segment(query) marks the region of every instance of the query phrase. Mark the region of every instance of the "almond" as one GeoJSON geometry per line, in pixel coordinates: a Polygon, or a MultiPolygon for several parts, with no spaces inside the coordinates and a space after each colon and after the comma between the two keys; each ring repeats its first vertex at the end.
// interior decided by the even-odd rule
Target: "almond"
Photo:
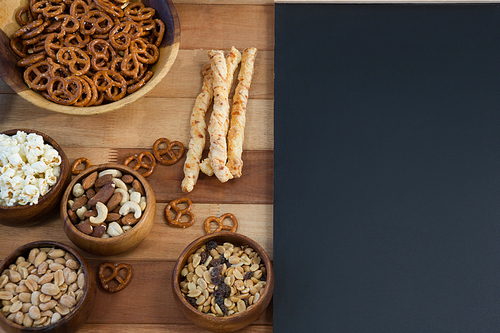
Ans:
{"type": "MultiPolygon", "coordinates": [[[[101,202],[105,204],[110,198],[113,194],[115,187],[115,186],[114,182],[110,181],[109,181],[103,185],[97,194],[87,201],[90,206],[94,206],[98,203],[96,202],[101,202]]],[[[106,176],[104,176],[98,179],[98,180],[104,177],[106,176]]]]}
{"type": "Polygon", "coordinates": [[[102,187],[107,183],[113,179],[113,175],[111,174],[106,174],[98,178],[95,182],[94,186],[98,188],[101,187],[102,187]]]}
{"type": "Polygon", "coordinates": [[[87,190],[94,186],[94,184],[96,181],[98,174],[97,170],[88,176],[82,180],[82,185],[84,190],[87,190]]]}
{"type": "Polygon", "coordinates": [[[117,192],[113,194],[109,200],[106,205],[108,209],[108,211],[111,211],[117,207],[120,203],[123,197],[122,193],[118,192],[117,192]]]}

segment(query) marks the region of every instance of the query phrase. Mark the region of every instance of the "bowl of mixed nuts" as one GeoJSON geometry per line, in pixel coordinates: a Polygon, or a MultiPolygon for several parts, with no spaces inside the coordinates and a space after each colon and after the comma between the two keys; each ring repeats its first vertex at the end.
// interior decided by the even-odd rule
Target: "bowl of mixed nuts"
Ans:
{"type": "Polygon", "coordinates": [[[38,241],[23,245],[7,256],[0,265],[0,299],[2,303],[0,314],[0,327],[7,332],[75,332],[87,321],[93,308],[97,289],[93,271],[83,257],[76,251],[70,247],[59,242],[47,241],[38,241]]]}
{"type": "Polygon", "coordinates": [[[246,236],[232,232],[216,232],[200,237],[187,246],[177,261],[173,273],[173,291],[174,297],[183,314],[193,323],[205,329],[217,332],[231,332],[241,329],[255,321],[266,309],[273,295],[274,281],[272,262],[264,250],[258,243],[246,236]]]}
{"type": "Polygon", "coordinates": [[[66,234],[71,241],[81,249],[89,253],[106,256],[124,252],[136,246],[148,235],[152,228],[156,209],[156,202],[154,193],[148,181],[138,172],[124,165],[109,163],[91,167],[78,174],[71,182],[64,193],[61,202],[60,210],[63,227],[66,234]]]}

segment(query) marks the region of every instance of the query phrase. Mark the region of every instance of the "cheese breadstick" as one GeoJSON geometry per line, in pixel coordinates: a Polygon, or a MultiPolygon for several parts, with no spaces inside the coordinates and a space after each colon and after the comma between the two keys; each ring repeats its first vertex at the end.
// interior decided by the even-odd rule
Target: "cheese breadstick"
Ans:
{"type": "Polygon", "coordinates": [[[197,97],[193,108],[190,122],[191,128],[191,138],[189,144],[189,149],[186,155],[186,158],[184,166],[184,178],[181,185],[182,190],[188,193],[192,191],[198,179],[200,168],[200,161],[206,140],[206,128],[205,115],[212,101],[213,95],[213,77],[210,63],[208,63],[202,68],[202,73],[204,78],[203,83],[202,90],[197,97]]]}
{"type": "MultiPolygon", "coordinates": [[[[241,53],[233,46],[230,51],[226,56],[226,64],[227,70],[226,85],[227,95],[229,95],[233,81],[234,74],[241,60],[241,53]]],[[[208,157],[201,164],[201,171],[207,175],[211,177],[214,173],[212,166],[211,158],[212,154],[212,150],[211,148],[208,157]]],[[[228,102],[227,111],[227,116],[225,116],[225,122],[223,126],[224,142],[226,142],[225,139],[229,126],[229,104],[228,102]]]]}
{"type": "Polygon", "coordinates": [[[246,48],[243,52],[241,60],[241,68],[238,77],[238,83],[233,98],[233,102],[231,114],[231,123],[228,135],[228,159],[227,166],[234,178],[241,178],[243,162],[241,158],[243,147],[245,123],[246,123],[246,107],[248,100],[248,95],[254,69],[254,65],[257,49],[255,48],[246,48]]]}

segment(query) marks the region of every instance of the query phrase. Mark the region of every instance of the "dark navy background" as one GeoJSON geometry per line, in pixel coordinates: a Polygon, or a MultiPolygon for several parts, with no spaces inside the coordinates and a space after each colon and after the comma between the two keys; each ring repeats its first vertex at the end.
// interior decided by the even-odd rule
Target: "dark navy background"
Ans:
{"type": "Polygon", "coordinates": [[[274,332],[500,332],[500,6],[492,4],[430,5],[307,5],[275,4],[275,114],[274,265],[276,280],[274,299],[274,332]]]}

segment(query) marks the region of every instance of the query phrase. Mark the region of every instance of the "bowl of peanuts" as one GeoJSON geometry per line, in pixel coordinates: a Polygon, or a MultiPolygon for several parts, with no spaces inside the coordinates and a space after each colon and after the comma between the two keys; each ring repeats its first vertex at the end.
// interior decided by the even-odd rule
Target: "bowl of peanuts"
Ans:
{"type": "Polygon", "coordinates": [[[180,25],[177,12],[171,0],[73,0],[58,1],[38,0],[2,0],[2,9],[5,15],[0,15],[0,77],[21,97],[38,107],[61,113],[83,115],[100,114],[121,108],[141,98],[153,89],[166,75],[177,57],[180,41],[180,25]]]}
{"type": "Polygon", "coordinates": [[[93,271],[86,261],[77,251],[62,243],[51,241],[37,241],[23,245],[15,250],[4,259],[0,265],[0,298],[2,305],[0,316],[0,327],[7,332],[75,332],[86,322],[90,315],[94,305],[97,289],[93,271]]]}
{"type": "Polygon", "coordinates": [[[152,228],[156,212],[156,202],[154,193],[148,181],[138,172],[124,165],[111,163],[92,166],[78,174],[71,182],[66,189],[61,200],[60,213],[64,231],[70,240],[79,248],[89,253],[104,256],[113,255],[124,252],[136,246],[148,235],[152,228]]]}
{"type": "Polygon", "coordinates": [[[39,223],[50,217],[55,216],[52,212],[56,213],[64,191],[71,180],[71,174],[69,162],[65,153],[61,147],[54,139],[43,133],[32,129],[11,129],[0,133],[0,224],[17,227],[25,227],[39,223]]]}
{"type": "Polygon", "coordinates": [[[273,295],[274,281],[272,262],[264,250],[258,243],[246,236],[237,233],[222,231],[208,234],[197,239],[187,246],[181,254],[174,267],[172,288],[175,300],[183,314],[192,322],[200,327],[216,332],[231,332],[239,330],[254,322],[267,308],[273,295]]]}

